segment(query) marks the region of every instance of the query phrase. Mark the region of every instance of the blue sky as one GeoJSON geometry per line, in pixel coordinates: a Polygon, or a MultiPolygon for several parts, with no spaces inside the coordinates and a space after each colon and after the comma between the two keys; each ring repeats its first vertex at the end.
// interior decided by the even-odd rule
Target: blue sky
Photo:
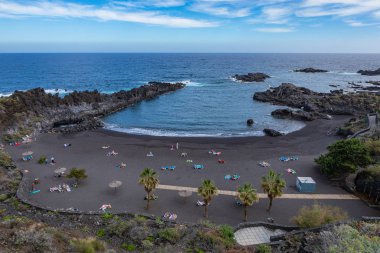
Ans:
{"type": "Polygon", "coordinates": [[[91,0],[72,1],[40,0],[0,0],[0,52],[243,52],[285,52],[338,53],[342,52],[367,53],[380,53],[380,0],[232,0],[151,0],[147,1],[137,0],[91,0]]]}

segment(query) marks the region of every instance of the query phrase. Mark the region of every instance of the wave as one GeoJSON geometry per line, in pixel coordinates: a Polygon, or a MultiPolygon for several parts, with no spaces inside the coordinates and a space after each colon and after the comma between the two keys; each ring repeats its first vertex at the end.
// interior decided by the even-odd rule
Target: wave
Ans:
{"type": "Polygon", "coordinates": [[[56,94],[57,93],[61,95],[68,94],[74,92],[71,90],[65,89],[61,89],[57,88],[59,89],[44,89],[46,93],[52,94],[56,94]]]}
{"type": "Polygon", "coordinates": [[[173,84],[176,83],[182,83],[186,85],[188,87],[201,87],[205,86],[205,85],[198,82],[194,82],[190,80],[179,80],[181,81],[168,82],[173,84]]]}
{"type": "Polygon", "coordinates": [[[12,95],[14,93],[12,92],[8,93],[0,93],[0,97],[8,97],[12,95]]]}
{"type": "Polygon", "coordinates": [[[360,75],[359,73],[353,72],[349,72],[335,71],[330,71],[326,73],[332,74],[345,75],[360,75]]]}
{"type": "Polygon", "coordinates": [[[236,133],[230,134],[232,133],[199,133],[180,131],[174,131],[158,129],[135,128],[123,128],[118,126],[114,124],[109,124],[105,123],[105,127],[104,128],[109,130],[131,134],[136,135],[161,136],[159,137],[213,137],[217,138],[230,137],[237,137],[260,136],[264,136],[264,133],[261,131],[251,131],[236,133]]]}

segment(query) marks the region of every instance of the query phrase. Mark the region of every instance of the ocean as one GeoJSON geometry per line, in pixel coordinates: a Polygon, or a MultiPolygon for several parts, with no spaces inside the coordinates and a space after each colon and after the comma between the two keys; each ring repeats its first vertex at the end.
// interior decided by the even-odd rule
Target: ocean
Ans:
{"type": "Polygon", "coordinates": [[[270,116],[270,112],[281,107],[258,102],[252,99],[253,94],[287,82],[306,87],[316,91],[327,92],[333,88],[328,85],[338,85],[338,89],[346,89],[349,82],[380,81],[380,76],[371,77],[355,74],[359,69],[376,69],[380,67],[380,54],[167,54],[133,53],[95,54],[0,54],[0,96],[7,96],[16,90],[24,90],[40,87],[51,93],[58,93],[62,96],[75,90],[98,90],[104,93],[112,93],[123,89],[128,90],[145,84],[150,81],[183,82],[187,84],[186,88],[173,93],[164,95],[152,100],[143,102],[103,119],[109,129],[136,134],[164,136],[206,136],[211,137],[261,136],[263,128],[272,128],[287,133],[298,130],[304,126],[303,122],[275,119],[270,116]],[[230,76],[249,72],[264,72],[272,77],[261,83],[239,83],[230,76]],[[329,73],[320,73],[310,74],[293,72],[292,70],[307,67],[326,69],[329,73]],[[247,118],[251,118],[256,122],[251,128],[246,125],[247,118]]]}

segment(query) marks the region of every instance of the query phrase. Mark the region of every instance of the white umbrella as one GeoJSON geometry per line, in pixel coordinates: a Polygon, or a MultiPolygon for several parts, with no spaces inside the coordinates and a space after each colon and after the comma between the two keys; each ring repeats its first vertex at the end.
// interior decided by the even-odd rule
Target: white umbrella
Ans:
{"type": "Polygon", "coordinates": [[[122,184],[122,182],[120,181],[115,180],[109,183],[109,187],[115,189],[115,190],[121,186],[122,184]]]}

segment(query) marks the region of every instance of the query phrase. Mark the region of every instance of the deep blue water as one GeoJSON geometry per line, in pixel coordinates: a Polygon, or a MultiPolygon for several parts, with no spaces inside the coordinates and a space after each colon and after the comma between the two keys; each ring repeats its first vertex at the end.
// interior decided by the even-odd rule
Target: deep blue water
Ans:
{"type": "Polygon", "coordinates": [[[173,82],[184,81],[188,83],[185,89],[140,104],[110,116],[104,119],[110,128],[137,134],[204,136],[233,136],[262,135],[262,129],[268,127],[287,132],[301,128],[303,124],[299,122],[273,119],[269,114],[273,110],[279,107],[252,101],[253,92],[266,90],[270,86],[277,86],[284,82],[289,82],[318,91],[330,91],[330,83],[345,88],[348,82],[357,81],[380,80],[380,76],[374,77],[367,77],[355,74],[360,69],[376,69],[380,67],[380,54],[229,54],[0,54],[0,94],[7,95],[16,90],[24,90],[36,87],[42,87],[53,94],[57,89],[62,94],[75,90],[97,89],[102,92],[113,92],[123,89],[129,89],[140,86],[150,81],[164,81],[173,82]],[[264,72],[273,77],[262,83],[245,84],[233,81],[230,77],[235,74],[244,74],[250,72],[264,72]],[[331,72],[316,74],[295,73],[290,70],[308,67],[327,69],[331,72]],[[256,122],[253,127],[247,127],[245,123],[248,118],[253,118],[256,122]]]}

